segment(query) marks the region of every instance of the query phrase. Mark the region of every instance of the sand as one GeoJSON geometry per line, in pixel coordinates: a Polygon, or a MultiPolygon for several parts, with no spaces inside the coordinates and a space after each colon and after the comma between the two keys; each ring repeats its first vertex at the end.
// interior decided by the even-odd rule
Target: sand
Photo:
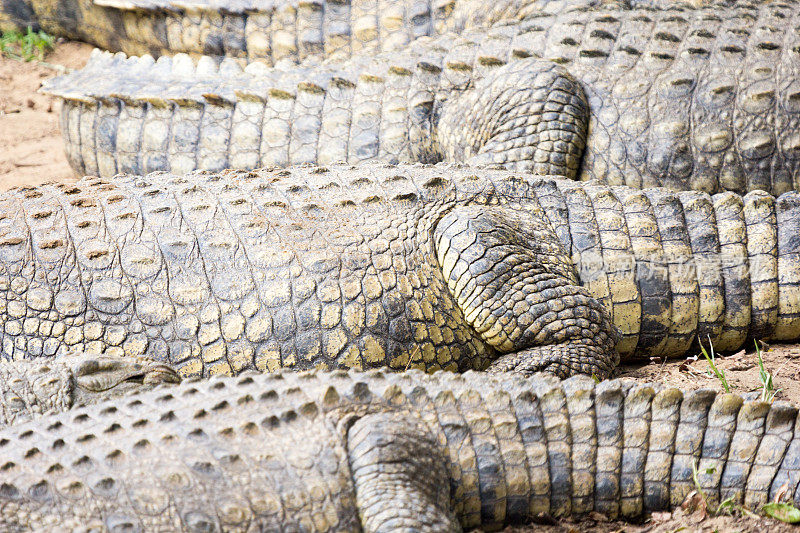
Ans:
{"type": "MultiPolygon", "coordinates": [[[[0,138],[0,191],[15,186],[34,185],[53,180],[66,181],[77,178],[67,163],[59,128],[59,105],[55,99],[37,92],[43,81],[59,74],[58,70],[36,62],[21,62],[3,57],[0,60],[0,138]]],[[[80,68],[85,64],[92,49],[90,45],[72,42],[58,43],[53,52],[46,57],[47,64],[69,68],[80,68]]]]}

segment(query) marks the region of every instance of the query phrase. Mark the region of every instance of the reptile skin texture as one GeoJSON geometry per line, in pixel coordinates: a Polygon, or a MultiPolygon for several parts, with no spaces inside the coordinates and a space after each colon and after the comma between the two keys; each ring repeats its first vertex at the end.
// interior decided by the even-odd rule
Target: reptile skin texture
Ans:
{"type": "Polygon", "coordinates": [[[750,338],[786,342],[800,337],[800,198],[794,191],[776,198],[759,191],[747,195],[641,190],[449,165],[425,166],[366,165],[357,167],[308,167],[214,174],[128,176],[12,190],[0,197],[0,284],[3,356],[8,359],[54,356],[71,349],[110,355],[145,356],[176,367],[184,376],[238,373],[246,369],[377,367],[461,370],[547,370],[563,377],[577,372],[608,377],[619,358],[682,356],[701,340],[721,351],[737,350],[750,338]]]}
{"type": "Polygon", "coordinates": [[[538,376],[434,373],[404,373],[295,373],[217,378],[143,392],[0,430],[0,526],[5,531],[27,531],[31,529],[241,531],[286,529],[292,531],[458,531],[475,528],[494,530],[540,516],[580,516],[595,511],[614,517],[637,518],[647,512],[676,508],[693,489],[693,467],[711,506],[727,498],[754,510],[784,489],[788,500],[798,505],[798,409],[782,402],[768,403],[709,390],[687,391],[615,379],[598,384],[586,377],[564,381],[538,376]]]}
{"type": "Polygon", "coordinates": [[[348,57],[352,54],[399,50],[416,38],[469,29],[484,29],[504,20],[519,20],[532,12],[563,9],[566,5],[590,3],[583,0],[504,0],[490,5],[472,0],[317,0],[301,2],[297,0],[203,0],[190,2],[177,0],[0,0],[0,31],[9,30],[43,29],[51,34],[91,43],[107,50],[124,52],[131,55],[184,53],[234,58],[271,64],[280,61],[299,62],[348,57]]]}
{"type": "Polygon", "coordinates": [[[78,173],[106,176],[163,170],[181,174],[195,169],[253,168],[270,165],[371,161],[432,163],[440,161],[505,165],[515,170],[643,188],[663,185],[673,190],[730,191],[742,194],[759,189],[778,195],[798,188],[800,139],[798,69],[798,2],[738,2],[728,7],[653,9],[588,8],[531,14],[524,21],[475,32],[419,39],[399,52],[357,55],[347,62],[270,69],[256,62],[243,70],[231,60],[219,64],[210,58],[137,58],[98,54],[85,69],[46,83],[45,90],[63,99],[62,126],[68,159],[78,173]]]}

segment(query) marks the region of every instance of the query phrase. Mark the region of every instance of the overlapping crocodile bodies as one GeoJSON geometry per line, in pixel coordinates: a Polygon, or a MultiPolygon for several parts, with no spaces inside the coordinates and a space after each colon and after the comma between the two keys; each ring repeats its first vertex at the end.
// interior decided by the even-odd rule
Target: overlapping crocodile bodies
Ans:
{"type": "Polygon", "coordinates": [[[56,354],[70,346],[108,354],[145,355],[179,366],[184,374],[237,373],[246,368],[265,370],[325,366],[447,369],[485,368],[501,352],[531,347],[528,370],[547,367],[564,375],[579,370],[604,376],[614,367],[613,330],[601,307],[581,290],[569,260],[540,210],[506,221],[512,229],[522,223],[528,225],[506,247],[483,241],[483,237],[433,235],[441,218],[460,204],[447,199],[449,180],[440,173],[422,172],[419,185],[433,203],[415,201],[418,187],[404,168],[377,170],[383,179],[373,182],[362,172],[301,169],[298,181],[272,183],[280,174],[240,182],[217,176],[192,175],[184,179],[155,174],[150,177],[87,182],[75,187],[47,187],[10,193],[2,201],[7,210],[0,253],[9,285],[6,294],[4,347],[11,358],[56,354]],[[485,262],[487,277],[498,267],[494,283],[507,283],[503,302],[498,293],[455,302],[436,256],[438,246],[447,256],[454,284],[470,280],[460,272],[464,258],[483,249],[502,266],[485,262]],[[403,187],[411,204],[382,201],[389,187],[403,187]],[[513,317],[486,318],[484,312],[500,313],[513,302],[513,317]],[[559,351],[537,350],[536,344],[560,344],[559,351]],[[311,205],[295,208],[310,187],[311,205]],[[554,336],[545,343],[534,338],[537,331],[554,336]],[[340,178],[357,183],[351,192],[340,178]],[[20,212],[20,202],[30,205],[33,211],[20,212]],[[42,230],[27,230],[37,220],[42,230]],[[396,175],[397,185],[383,182],[396,175]],[[36,280],[22,288],[22,279],[36,280]]]}
{"type": "Polygon", "coordinates": [[[680,356],[698,339],[709,339],[718,350],[737,350],[749,337],[790,341],[800,337],[800,199],[795,192],[776,198],[759,191],[746,196],[628,189],[550,179],[523,180],[503,171],[447,166],[366,166],[362,168],[310,167],[216,174],[120,176],[113,180],[87,179],[76,185],[14,190],[0,197],[0,278],[3,300],[2,348],[6,359],[51,356],[72,348],[118,355],[150,356],[178,367],[186,375],[325,366],[444,369],[508,369],[607,374],[616,362],[614,324],[621,334],[617,347],[622,357],[680,356]]]}
{"type": "Polygon", "coordinates": [[[797,163],[800,138],[797,74],[800,63],[797,2],[741,2],[723,9],[573,9],[554,15],[532,15],[524,22],[484,32],[417,41],[402,52],[354,59],[340,65],[270,70],[255,65],[238,74],[227,64],[219,69],[208,59],[195,66],[186,58],[166,59],[154,65],[151,58],[96,57],[86,70],[49,83],[46,90],[64,98],[62,124],[70,162],[78,172],[108,176],[118,172],[236,168],[340,161],[435,162],[441,160],[512,165],[519,170],[640,187],[663,185],[676,190],[744,192],[761,189],[776,195],[799,188],[797,163]]]}
{"type": "Polygon", "coordinates": [[[693,466],[698,465],[698,480],[712,506],[727,498],[754,510],[784,490],[786,499],[799,504],[797,459],[800,447],[796,408],[781,402],[770,404],[706,390],[693,392],[616,380],[596,384],[586,377],[562,382],[538,376],[527,380],[515,375],[410,373],[329,373],[254,375],[186,383],[0,430],[3,467],[0,471],[0,526],[11,531],[53,527],[167,529],[270,530],[295,526],[310,531],[457,531],[475,528],[492,530],[544,514],[557,517],[600,512],[610,517],[636,518],[647,512],[677,507],[693,489],[693,466]]]}

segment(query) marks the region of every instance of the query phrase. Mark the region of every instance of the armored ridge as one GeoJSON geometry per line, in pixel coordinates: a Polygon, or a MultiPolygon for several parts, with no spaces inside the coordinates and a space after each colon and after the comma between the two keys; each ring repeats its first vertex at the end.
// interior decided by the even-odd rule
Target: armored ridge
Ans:
{"type": "Polygon", "coordinates": [[[735,191],[765,190],[774,194],[799,189],[797,79],[800,66],[797,2],[740,2],[724,9],[575,9],[552,15],[531,15],[525,22],[478,33],[418,40],[401,53],[356,58],[339,66],[270,70],[256,64],[238,73],[228,64],[219,69],[207,59],[195,65],[185,57],[154,61],[99,54],[85,70],[47,83],[45,90],[63,98],[62,125],[70,163],[80,173],[110,176],[117,172],[141,173],[165,169],[180,174],[194,169],[251,168],[269,165],[350,161],[500,163],[531,172],[641,187],[664,185],[674,190],[735,191]]]}
{"type": "Polygon", "coordinates": [[[99,402],[127,394],[135,390],[147,390],[158,384],[179,383],[180,379],[176,372],[168,366],[147,359],[135,358],[94,357],[83,354],[70,354],[54,359],[37,359],[13,361],[0,360],[0,428],[64,411],[80,406],[99,402]]]}
{"type": "Polygon", "coordinates": [[[0,29],[39,27],[53,34],[88,42],[112,51],[121,51],[131,55],[184,53],[231,57],[263,62],[319,60],[329,57],[349,57],[352,53],[396,50],[418,37],[471,28],[486,28],[503,19],[519,19],[534,10],[551,8],[550,4],[569,5],[574,0],[503,0],[490,5],[472,0],[406,0],[400,1],[350,0],[272,0],[266,1],[238,0],[206,0],[194,1],[172,0],[2,0],[0,4],[0,29]]]}
{"type": "Polygon", "coordinates": [[[710,340],[718,351],[738,350],[748,338],[782,341],[800,339],[800,195],[791,192],[777,198],[758,191],[745,196],[633,189],[542,178],[517,178],[505,171],[439,165],[434,167],[365,165],[361,167],[310,167],[215,174],[127,176],[11,191],[0,197],[0,286],[2,297],[2,344],[5,357],[13,359],[58,355],[70,348],[111,355],[148,356],[176,366],[184,376],[315,367],[452,369],[547,370],[563,376],[576,372],[608,376],[617,362],[615,346],[622,357],[681,356],[699,339],[710,340]]]}
{"type": "Polygon", "coordinates": [[[253,375],[196,382],[135,395],[0,431],[4,465],[0,472],[0,520],[4,530],[17,531],[58,526],[158,530],[180,526],[192,530],[266,530],[292,526],[313,531],[458,531],[478,527],[488,531],[545,514],[558,517],[598,511],[612,517],[636,518],[648,512],[677,507],[693,489],[692,472],[696,465],[699,482],[712,506],[727,498],[755,510],[784,489],[788,500],[798,503],[798,457],[800,453],[796,408],[780,402],[770,404],[706,390],[691,392],[617,380],[596,384],[588,377],[561,382],[553,378],[440,373],[430,376],[413,371],[405,374],[353,373],[253,375]]]}

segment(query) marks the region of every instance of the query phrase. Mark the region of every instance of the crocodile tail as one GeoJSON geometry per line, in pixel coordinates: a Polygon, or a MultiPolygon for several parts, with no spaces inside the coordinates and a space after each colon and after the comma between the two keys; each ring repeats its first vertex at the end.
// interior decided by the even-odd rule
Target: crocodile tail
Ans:
{"type": "Polygon", "coordinates": [[[260,63],[249,63],[243,72],[234,59],[218,63],[207,55],[195,61],[185,54],[159,58],[153,68],[153,58],[98,54],[84,69],[45,83],[43,90],[62,99],[62,132],[71,164],[79,174],[111,176],[119,172],[144,174],[155,171],[188,172],[196,169],[215,170],[317,162],[323,165],[344,160],[354,162],[372,158],[412,160],[409,150],[423,143],[410,143],[407,123],[416,107],[430,112],[430,91],[422,95],[419,105],[395,108],[381,102],[381,95],[394,100],[408,92],[410,86],[429,82],[423,67],[391,70],[387,61],[368,58],[339,67],[334,63],[316,68],[269,69],[260,63]],[[360,115],[371,116],[377,111],[385,120],[359,120],[360,115]],[[358,76],[367,69],[370,76],[358,76]]]}
{"type": "MultiPolygon", "coordinates": [[[[755,511],[778,495],[794,502],[800,494],[796,489],[799,480],[800,432],[796,431],[797,409],[783,402],[767,403],[759,399],[747,400],[737,395],[704,390],[685,392],[676,389],[618,381],[609,381],[594,386],[586,380],[573,380],[563,384],[563,404],[559,405],[559,415],[568,417],[571,442],[572,491],[568,502],[564,497],[564,507],[571,504],[573,513],[594,509],[610,516],[634,517],[646,512],[676,508],[695,490],[705,499],[712,510],[727,499],[755,511]],[[588,475],[594,470],[593,491],[588,475]],[[585,431],[592,423],[596,426],[593,432],[585,431]]],[[[557,405],[561,394],[550,393],[557,405]]]]}
{"type": "MultiPolygon", "coordinates": [[[[220,62],[206,55],[195,61],[185,53],[171,57],[163,56],[156,60],[151,56],[134,57],[95,50],[84,69],[47,81],[41,90],[62,99],[61,128],[69,163],[79,174],[109,176],[122,172],[138,174],[169,169],[169,143],[173,114],[199,114],[207,105],[210,109],[209,120],[217,116],[212,112],[219,108],[225,111],[234,96],[220,80],[235,78],[243,71],[235,60],[228,58],[220,62]],[[182,87],[188,77],[199,81],[192,90],[173,99],[168,87],[182,87]]],[[[198,154],[192,153],[183,156],[195,158],[198,154]]],[[[196,151],[198,147],[193,145],[190,150],[196,151]]]]}
{"type": "Polygon", "coordinates": [[[758,190],[742,196],[729,192],[714,194],[608,186],[590,182],[584,185],[544,179],[533,188],[577,268],[583,284],[606,305],[623,337],[617,347],[622,357],[679,357],[702,343],[719,351],[735,351],[745,346],[749,339],[787,341],[800,339],[800,293],[800,194],[791,191],[777,198],[758,190]]]}
{"type": "Polygon", "coordinates": [[[35,25],[53,34],[89,42],[106,49],[134,55],[176,53],[200,54],[272,62],[282,59],[298,62],[314,58],[318,60],[346,47],[349,55],[350,35],[350,5],[322,1],[273,3],[257,6],[245,1],[198,3],[164,0],[60,0],[53,2],[38,0],[5,0],[0,6],[0,24],[23,29],[29,25],[35,25]]]}
{"type": "Polygon", "coordinates": [[[246,0],[228,0],[224,2],[187,2],[180,0],[60,0],[53,2],[38,0],[4,0],[0,5],[0,27],[24,30],[29,24],[57,35],[89,42],[112,51],[121,51],[131,55],[179,53],[237,58],[249,61],[261,61],[271,65],[284,59],[294,63],[348,57],[354,52],[369,53],[398,50],[417,38],[461,29],[465,27],[486,28],[501,19],[522,17],[526,3],[510,0],[496,3],[490,16],[485,15],[482,3],[470,1],[464,2],[374,0],[369,2],[330,1],[326,0],[271,2],[253,2],[246,0]]]}
{"type": "Polygon", "coordinates": [[[166,29],[169,16],[163,11],[156,9],[138,8],[127,1],[124,8],[111,2],[107,4],[90,0],[59,0],[53,1],[31,0],[3,0],[0,4],[0,30],[24,30],[28,27],[71,39],[85,41],[115,51],[123,50],[132,54],[161,53],[169,48],[166,29]]]}
{"type": "Polygon", "coordinates": [[[504,376],[491,384],[475,373],[458,376],[440,376],[448,384],[439,390],[428,386],[424,395],[418,386],[411,394],[415,403],[437,413],[440,440],[447,442],[451,460],[451,475],[461,484],[455,494],[455,508],[463,526],[491,528],[540,516],[579,516],[598,511],[611,518],[638,518],[650,512],[676,508],[696,490],[712,510],[726,500],[753,510],[777,498],[800,505],[800,428],[797,424],[798,409],[784,402],[769,402],[708,390],[686,392],[673,388],[624,380],[614,380],[597,383],[583,376],[561,381],[538,376],[528,379],[504,376]]]}

